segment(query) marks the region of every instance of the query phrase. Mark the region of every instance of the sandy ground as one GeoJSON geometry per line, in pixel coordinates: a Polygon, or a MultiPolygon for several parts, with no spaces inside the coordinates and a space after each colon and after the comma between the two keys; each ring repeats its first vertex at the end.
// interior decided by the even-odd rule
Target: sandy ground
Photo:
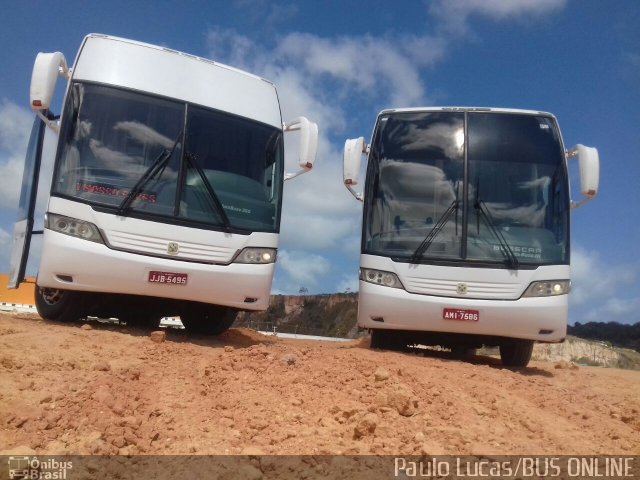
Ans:
{"type": "Polygon", "coordinates": [[[245,329],[233,329],[217,338],[193,336],[182,330],[167,330],[166,342],[153,342],[148,331],[96,322],[71,324],[44,322],[32,314],[0,315],[0,455],[23,451],[40,454],[262,454],[349,455],[372,454],[413,455],[466,454],[597,454],[640,455],[640,372],[536,362],[522,370],[503,369],[497,359],[484,357],[458,362],[443,352],[420,354],[369,350],[366,340],[343,343],[276,339],[245,329]]]}

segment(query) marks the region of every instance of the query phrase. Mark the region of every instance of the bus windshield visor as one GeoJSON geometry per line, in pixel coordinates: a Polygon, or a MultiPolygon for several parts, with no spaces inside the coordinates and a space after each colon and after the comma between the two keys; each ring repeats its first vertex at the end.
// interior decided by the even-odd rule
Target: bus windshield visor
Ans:
{"type": "Polygon", "coordinates": [[[282,135],[280,130],[248,119],[180,102],[100,85],[74,83],[67,98],[61,133],[64,139],[59,149],[52,193],[113,210],[117,214],[136,216],[162,222],[201,225],[228,230],[278,232],[283,163],[282,135]]]}
{"type": "Polygon", "coordinates": [[[365,199],[364,253],[388,256],[398,260],[425,263],[443,261],[474,264],[505,264],[513,268],[523,264],[567,264],[569,259],[568,238],[569,206],[568,183],[562,146],[555,120],[547,115],[488,112],[409,112],[385,115],[379,119],[372,142],[365,199]]]}

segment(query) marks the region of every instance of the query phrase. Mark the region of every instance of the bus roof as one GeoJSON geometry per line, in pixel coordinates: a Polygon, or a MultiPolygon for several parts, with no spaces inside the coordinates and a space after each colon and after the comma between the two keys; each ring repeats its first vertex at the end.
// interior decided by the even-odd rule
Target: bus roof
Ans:
{"type": "Polygon", "coordinates": [[[518,109],[487,107],[476,107],[454,106],[441,106],[439,107],[431,106],[429,107],[420,107],[404,108],[386,109],[381,111],[379,115],[394,113],[419,112],[482,112],[505,113],[510,113],[530,115],[541,115],[553,117],[555,116],[548,112],[532,110],[518,109]]]}
{"type": "Polygon", "coordinates": [[[172,53],[180,55],[200,61],[215,65],[222,68],[229,69],[229,70],[273,84],[274,83],[264,78],[251,73],[216,61],[173,49],[143,42],[105,34],[91,33],[85,36],[84,42],[89,38],[102,38],[129,43],[136,45],[154,49],[172,53]]]}
{"type": "Polygon", "coordinates": [[[168,48],[122,38],[99,34],[90,34],[85,37],[74,63],[72,73],[73,79],[111,85],[176,99],[228,112],[282,128],[282,123],[276,90],[273,83],[253,74],[207,59],[168,48]]]}

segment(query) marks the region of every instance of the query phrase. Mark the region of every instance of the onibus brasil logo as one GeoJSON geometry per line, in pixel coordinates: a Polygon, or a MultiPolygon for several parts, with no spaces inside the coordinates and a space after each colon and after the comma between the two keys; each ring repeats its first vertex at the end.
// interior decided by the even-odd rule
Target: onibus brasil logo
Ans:
{"type": "Polygon", "coordinates": [[[36,457],[22,456],[10,456],[8,460],[9,476],[10,479],[41,480],[64,480],[68,478],[67,473],[73,466],[71,461],[60,461],[53,458],[49,458],[41,460],[36,457]]]}

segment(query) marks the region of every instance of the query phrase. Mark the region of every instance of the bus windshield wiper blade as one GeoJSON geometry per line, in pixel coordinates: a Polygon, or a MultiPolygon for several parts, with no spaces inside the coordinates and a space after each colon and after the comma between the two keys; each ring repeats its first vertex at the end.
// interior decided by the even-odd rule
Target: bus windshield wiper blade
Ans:
{"type": "Polygon", "coordinates": [[[188,152],[185,156],[187,163],[196,170],[205,188],[211,199],[217,213],[222,221],[226,231],[231,231],[231,224],[222,204],[206,176],[206,174],[196,161],[196,156],[188,152]]]}
{"type": "Polygon", "coordinates": [[[506,258],[509,265],[510,265],[514,268],[518,268],[518,262],[517,258],[502,234],[495,226],[495,223],[484,201],[478,198],[477,198],[474,206],[476,210],[480,215],[489,229],[499,242],[501,247],[501,251],[506,258]]]}
{"type": "Polygon", "coordinates": [[[120,216],[130,207],[133,202],[142,191],[148,182],[163,172],[172,156],[177,146],[179,141],[182,136],[183,132],[181,131],[171,149],[164,148],[143,174],[117,208],[117,212],[120,216]]]}
{"type": "Polygon", "coordinates": [[[456,229],[457,227],[457,213],[459,206],[459,200],[456,198],[445,211],[428,234],[416,249],[412,255],[411,259],[412,263],[416,263],[420,260],[435,238],[447,222],[454,211],[456,212],[456,229]]]}

